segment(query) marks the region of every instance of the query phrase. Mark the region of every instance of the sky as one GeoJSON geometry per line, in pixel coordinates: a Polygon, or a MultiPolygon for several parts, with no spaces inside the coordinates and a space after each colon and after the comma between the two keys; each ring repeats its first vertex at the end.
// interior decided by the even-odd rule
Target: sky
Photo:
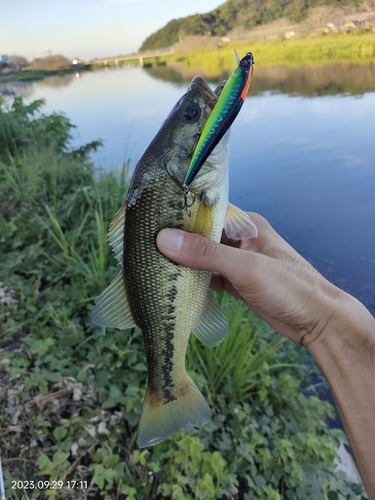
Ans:
{"type": "Polygon", "coordinates": [[[206,13],[221,4],[226,0],[10,0],[0,1],[0,54],[19,54],[31,60],[37,57],[44,57],[50,54],[62,54],[70,58],[76,57],[84,59],[132,53],[138,51],[143,41],[154,32],[161,28],[170,20],[198,13],[206,13]]]}

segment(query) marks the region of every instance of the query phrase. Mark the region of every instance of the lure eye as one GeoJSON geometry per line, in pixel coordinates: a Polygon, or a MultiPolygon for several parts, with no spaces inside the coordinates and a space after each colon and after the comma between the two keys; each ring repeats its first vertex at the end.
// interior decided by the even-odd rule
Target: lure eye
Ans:
{"type": "Polygon", "coordinates": [[[199,112],[198,108],[192,105],[188,105],[184,108],[183,113],[183,115],[186,120],[191,121],[199,116],[199,112]]]}

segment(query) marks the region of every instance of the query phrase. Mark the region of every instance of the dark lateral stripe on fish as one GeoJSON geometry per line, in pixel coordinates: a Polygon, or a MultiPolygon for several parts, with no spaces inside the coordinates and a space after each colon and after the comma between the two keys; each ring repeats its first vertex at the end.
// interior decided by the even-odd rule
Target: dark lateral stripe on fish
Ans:
{"type": "Polygon", "coordinates": [[[170,389],[174,387],[173,380],[171,376],[174,367],[173,362],[173,357],[175,350],[174,344],[176,324],[176,305],[174,303],[178,293],[178,289],[175,282],[181,274],[180,269],[176,268],[173,274],[170,275],[168,280],[172,285],[165,296],[170,300],[167,312],[167,318],[166,322],[168,325],[168,331],[166,332],[164,352],[164,362],[162,366],[162,373],[163,385],[162,390],[164,398],[169,402],[175,399],[170,389]]]}
{"type": "Polygon", "coordinates": [[[164,362],[162,367],[162,371],[163,385],[162,390],[164,398],[169,402],[176,399],[170,391],[174,386],[173,380],[171,374],[173,369],[173,365],[174,343],[174,327],[173,330],[166,333],[166,352],[164,358],[164,362]]]}
{"type": "Polygon", "coordinates": [[[149,373],[154,373],[156,377],[149,377],[149,390],[155,397],[155,402],[166,404],[176,399],[173,392],[175,386],[172,374],[174,367],[173,357],[175,352],[176,318],[176,308],[175,301],[178,295],[178,288],[175,282],[181,274],[180,268],[176,268],[173,273],[168,278],[168,287],[165,292],[165,296],[168,300],[168,306],[165,310],[160,312],[160,322],[157,328],[163,330],[163,345],[157,348],[152,340],[154,336],[151,324],[147,327],[144,335],[146,351],[147,361],[149,368],[149,373]]]}

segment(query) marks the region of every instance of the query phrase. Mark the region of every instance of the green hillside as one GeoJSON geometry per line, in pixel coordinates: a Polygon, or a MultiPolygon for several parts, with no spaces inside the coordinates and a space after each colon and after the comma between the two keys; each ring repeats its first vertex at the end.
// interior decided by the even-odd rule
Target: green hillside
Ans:
{"type": "Polygon", "coordinates": [[[319,5],[356,6],[360,4],[362,0],[229,0],[210,12],[203,14],[198,14],[179,19],[175,19],[146,39],[141,47],[140,51],[160,48],[170,46],[179,41],[181,37],[192,35],[211,35],[222,36],[232,29],[239,26],[250,28],[260,25],[285,17],[296,22],[302,21],[308,14],[310,9],[319,5]]]}

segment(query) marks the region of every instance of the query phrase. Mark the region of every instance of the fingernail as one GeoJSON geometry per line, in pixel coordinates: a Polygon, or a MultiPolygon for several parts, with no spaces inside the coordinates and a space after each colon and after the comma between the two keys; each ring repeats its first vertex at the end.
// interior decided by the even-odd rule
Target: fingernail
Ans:
{"type": "Polygon", "coordinates": [[[184,236],[183,232],[177,229],[164,229],[157,235],[157,242],[159,249],[164,249],[170,252],[178,253],[181,248],[182,244],[183,244],[184,236]]]}

